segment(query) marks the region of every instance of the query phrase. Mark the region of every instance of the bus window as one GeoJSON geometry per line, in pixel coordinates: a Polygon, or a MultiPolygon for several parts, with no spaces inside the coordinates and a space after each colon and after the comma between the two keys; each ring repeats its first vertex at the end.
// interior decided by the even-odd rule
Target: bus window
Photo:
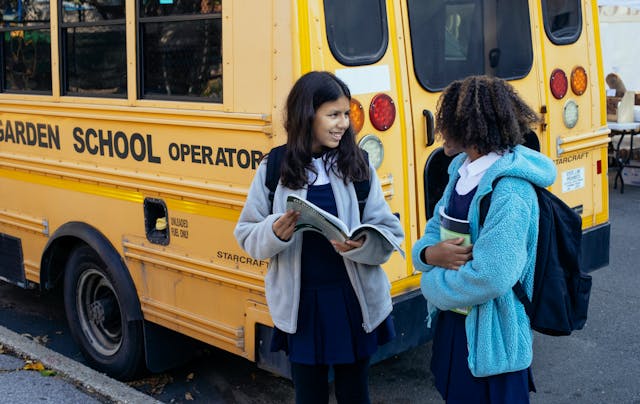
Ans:
{"type": "Polygon", "coordinates": [[[578,0],[542,0],[542,6],[545,30],[548,37],[554,44],[567,44],[574,43],[579,37],[582,29],[581,8],[581,2],[578,0]]]}
{"type": "Polygon", "coordinates": [[[139,32],[141,43],[140,92],[141,98],[154,99],[179,99],[222,103],[222,77],[221,20],[222,4],[221,0],[139,0],[139,32]]]}
{"type": "Polygon", "coordinates": [[[524,77],[530,70],[533,58],[528,4],[527,0],[517,0],[506,2],[473,0],[461,1],[440,0],[434,1],[407,0],[408,4],[410,29],[415,73],[421,85],[429,91],[437,91],[442,89],[452,81],[476,74],[487,74],[509,79],[524,77]]]}
{"type": "Polygon", "coordinates": [[[111,2],[97,2],[89,0],[81,0],[73,2],[62,1],[61,41],[62,67],[62,87],[64,94],[83,96],[113,96],[123,98],[127,95],[125,13],[125,4],[123,0],[118,0],[111,2]]]}
{"type": "Polygon", "coordinates": [[[338,0],[325,0],[324,5],[327,36],[330,49],[334,57],[341,63],[348,66],[371,64],[377,62],[386,52],[388,41],[387,20],[385,2],[381,0],[372,1],[364,0],[352,0],[348,1],[338,0]]]}
{"type": "Polygon", "coordinates": [[[50,26],[49,1],[37,0],[0,0],[0,15],[2,38],[2,46],[0,50],[0,56],[3,69],[1,77],[1,92],[17,92],[51,94],[52,87],[51,68],[50,26]]]}

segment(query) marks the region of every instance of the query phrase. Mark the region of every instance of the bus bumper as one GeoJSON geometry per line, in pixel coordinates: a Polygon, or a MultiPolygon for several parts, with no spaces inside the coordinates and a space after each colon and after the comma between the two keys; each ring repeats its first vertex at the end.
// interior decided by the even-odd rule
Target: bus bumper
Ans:
{"type": "Polygon", "coordinates": [[[422,344],[430,340],[433,335],[433,328],[427,327],[427,302],[419,289],[410,292],[394,298],[392,315],[396,333],[396,337],[388,343],[379,347],[371,359],[372,364],[409,350],[422,344]]]}
{"type": "Polygon", "coordinates": [[[601,225],[591,228],[583,232],[581,248],[581,267],[584,272],[591,272],[595,270],[609,265],[610,237],[610,223],[606,223],[601,225]]]}

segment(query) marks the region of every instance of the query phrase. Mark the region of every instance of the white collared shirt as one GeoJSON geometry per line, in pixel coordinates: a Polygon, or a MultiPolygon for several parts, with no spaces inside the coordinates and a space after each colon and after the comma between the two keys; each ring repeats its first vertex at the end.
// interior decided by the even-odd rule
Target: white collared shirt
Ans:
{"type": "Polygon", "coordinates": [[[323,185],[329,183],[329,177],[326,170],[325,166],[325,162],[322,156],[317,158],[312,158],[312,163],[315,168],[317,172],[317,176],[310,170],[308,170],[308,179],[310,184],[315,185],[323,185]]]}
{"type": "Polygon", "coordinates": [[[491,152],[478,158],[472,162],[467,158],[459,169],[458,171],[460,177],[456,184],[456,192],[460,195],[465,195],[476,187],[485,173],[496,161],[502,157],[502,155],[495,152],[491,152]]]}

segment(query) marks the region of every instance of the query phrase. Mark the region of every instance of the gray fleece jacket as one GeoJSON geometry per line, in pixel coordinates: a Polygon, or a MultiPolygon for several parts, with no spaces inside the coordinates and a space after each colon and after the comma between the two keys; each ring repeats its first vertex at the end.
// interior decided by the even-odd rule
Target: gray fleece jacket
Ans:
{"type": "MultiPolygon", "coordinates": [[[[307,188],[292,190],[279,183],[274,193],[273,213],[270,213],[269,189],[265,186],[266,158],[259,166],[250,188],[247,200],[235,229],[234,234],[241,247],[256,260],[270,258],[265,284],[267,303],[275,326],[287,333],[296,333],[301,281],[302,232],[296,232],[289,241],[281,241],[272,230],[272,224],[286,211],[286,195],[295,194],[306,199],[307,188]]],[[[388,241],[381,237],[368,237],[361,247],[342,254],[350,280],[362,309],[363,327],[366,332],[374,330],[392,311],[389,280],[381,267],[390,257],[394,249],[388,241]]],[[[362,222],[375,225],[388,237],[400,245],[404,237],[399,219],[393,215],[385,199],[375,169],[370,165],[371,188],[362,217],[362,222]]],[[[356,192],[352,183],[344,184],[342,180],[330,171],[329,178],[334,195],[339,217],[350,229],[361,224],[356,192]]]]}

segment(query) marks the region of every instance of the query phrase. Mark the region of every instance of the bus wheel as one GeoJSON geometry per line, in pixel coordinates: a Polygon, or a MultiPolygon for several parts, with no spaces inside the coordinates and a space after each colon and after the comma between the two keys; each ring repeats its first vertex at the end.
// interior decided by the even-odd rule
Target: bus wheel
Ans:
{"type": "Polygon", "coordinates": [[[73,252],[67,264],[64,279],[64,300],[65,310],[71,332],[84,355],[93,367],[118,379],[125,380],[133,378],[139,371],[143,358],[143,333],[141,321],[131,321],[127,308],[120,305],[120,298],[126,285],[120,285],[114,282],[113,270],[106,265],[90,247],[84,245],[73,252]]]}

